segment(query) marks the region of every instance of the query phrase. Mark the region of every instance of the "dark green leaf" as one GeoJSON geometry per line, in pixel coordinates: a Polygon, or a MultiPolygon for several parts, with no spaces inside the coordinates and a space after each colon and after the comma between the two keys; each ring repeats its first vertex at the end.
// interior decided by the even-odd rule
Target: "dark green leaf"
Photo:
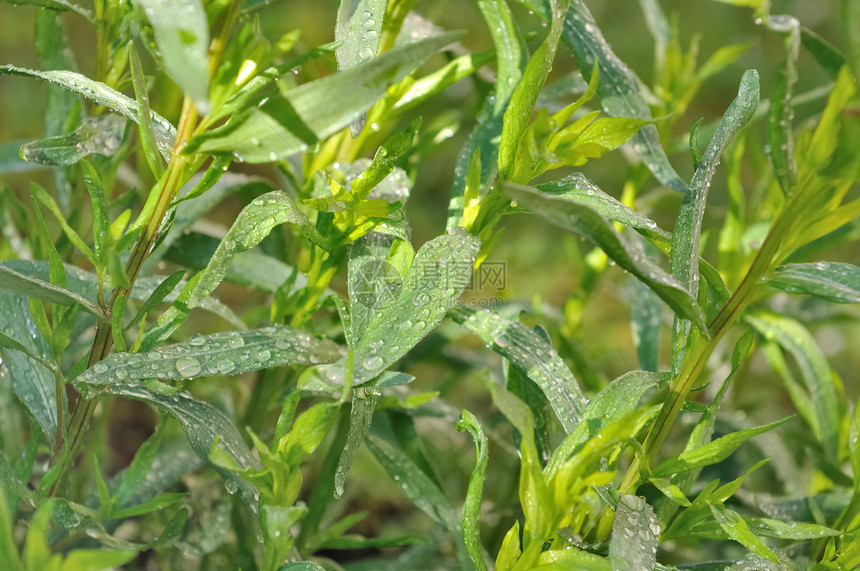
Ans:
{"type": "Polygon", "coordinates": [[[143,147],[144,155],[151,170],[156,179],[160,178],[166,168],[165,161],[170,158],[159,151],[151,117],[151,111],[146,83],[143,74],[142,64],[131,40],[129,46],[129,62],[132,78],[132,83],[138,106],[138,121],[141,146],[143,147]]]}
{"type": "Polygon", "coordinates": [[[94,23],[93,16],[89,10],[68,0],[5,0],[3,1],[15,5],[32,5],[59,11],[67,11],[72,12],[94,23]]]}
{"type": "Polygon", "coordinates": [[[767,278],[768,285],[793,294],[811,295],[836,303],[860,303],[860,267],[854,265],[834,262],[819,262],[804,264],[786,264],[778,267],[767,278]]]}
{"type": "MultiPolygon", "coordinates": [[[[604,38],[588,8],[582,0],[571,0],[565,20],[562,38],[573,54],[580,69],[589,76],[596,60],[599,68],[600,80],[598,91],[604,110],[612,116],[638,118],[651,121],[650,111],[638,78],[615,54],[604,38]]],[[[661,145],[656,128],[648,125],[633,137],[632,146],[658,180],[665,185],[676,190],[685,192],[688,188],[671,165],[661,145]]]]}
{"type": "Polygon", "coordinates": [[[67,306],[77,304],[87,311],[97,316],[104,316],[100,308],[83,297],[65,289],[18,272],[12,269],[5,263],[0,263],[0,289],[58,304],[67,306]]]}
{"type": "Polygon", "coordinates": [[[794,160],[794,141],[792,129],[794,87],[797,81],[797,61],[799,56],[801,37],[799,22],[794,18],[781,15],[784,25],[778,30],[785,34],[786,53],[773,81],[767,118],[766,141],[770,148],[770,155],[776,177],[786,195],[793,194],[797,176],[797,166],[794,160]]]}
{"type": "MultiPolygon", "coordinates": [[[[100,105],[108,108],[135,122],[138,122],[138,107],[135,101],[104,84],[93,80],[74,72],[64,70],[42,71],[32,70],[9,65],[0,66],[0,75],[16,75],[36,78],[47,81],[81,95],[100,105]]],[[[166,119],[152,111],[152,120],[160,151],[170,153],[176,134],[176,130],[166,119]]]]}
{"type": "Polygon", "coordinates": [[[496,48],[497,74],[492,93],[485,98],[477,117],[477,124],[459,154],[455,168],[446,229],[451,229],[461,225],[467,177],[475,152],[479,151],[481,170],[479,178],[481,186],[487,184],[497,169],[499,143],[503,125],[502,120],[510,98],[521,77],[528,55],[524,42],[506,2],[499,0],[479,0],[478,5],[486,22],[496,48]]]}
{"type": "Polygon", "coordinates": [[[541,389],[555,412],[566,433],[572,432],[579,424],[588,403],[571,371],[552,346],[537,332],[518,322],[509,320],[493,312],[462,307],[451,310],[452,318],[479,337],[495,351],[509,360],[541,389]]]}
{"type": "Polygon", "coordinates": [[[682,318],[691,320],[704,330],[704,317],[693,296],[685,286],[673,276],[669,275],[646,256],[638,246],[632,244],[617,232],[609,221],[590,207],[565,197],[548,195],[533,188],[503,182],[502,190],[520,204],[556,225],[574,232],[591,241],[600,248],[623,269],[627,270],[646,284],[682,318]]]}
{"type": "Polygon", "coordinates": [[[841,21],[843,28],[843,37],[846,43],[846,50],[848,55],[848,59],[851,64],[854,77],[856,78],[860,77],[860,6],[856,0],[841,0],[841,21]]]}
{"type": "Polygon", "coordinates": [[[459,519],[455,510],[450,501],[432,480],[407,456],[401,451],[385,440],[371,433],[368,437],[367,444],[373,454],[387,472],[400,486],[404,493],[416,507],[420,509],[455,535],[460,536],[459,519]]]}
{"type": "Polygon", "coordinates": [[[758,311],[747,317],[748,322],[767,339],[776,342],[793,356],[808,392],[806,397],[792,395],[795,400],[803,398],[811,415],[803,415],[810,424],[814,434],[822,443],[829,456],[834,458],[838,447],[840,415],[836,385],[826,358],[809,331],[798,321],[792,318],[765,311],[758,311]]]}
{"type": "Polygon", "coordinates": [[[808,28],[801,27],[801,43],[815,58],[819,64],[832,80],[836,80],[842,67],[846,64],[845,56],[827,41],[808,28]]]}
{"type": "Polygon", "coordinates": [[[351,466],[360,446],[368,432],[372,420],[374,409],[380,397],[379,389],[359,387],[354,393],[351,404],[349,422],[349,431],[340,456],[335,473],[334,482],[335,487],[334,496],[336,500],[342,497],[344,492],[344,485],[351,466]]]}

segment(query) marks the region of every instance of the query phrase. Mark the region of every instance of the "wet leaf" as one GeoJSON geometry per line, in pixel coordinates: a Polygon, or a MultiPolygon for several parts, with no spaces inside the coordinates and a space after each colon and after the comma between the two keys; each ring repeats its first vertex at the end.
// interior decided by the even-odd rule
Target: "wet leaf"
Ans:
{"type": "Polygon", "coordinates": [[[767,278],[768,285],[793,294],[810,295],[836,303],[860,303],[860,267],[854,265],[834,262],[818,262],[805,264],[786,264],[778,267],[767,278]]]}
{"type": "Polygon", "coordinates": [[[245,372],[287,365],[307,365],[324,362],[332,362],[342,355],[341,349],[331,341],[313,338],[309,334],[285,325],[278,325],[260,329],[224,332],[203,336],[196,336],[188,341],[164,346],[144,353],[119,353],[107,357],[74,379],[75,383],[83,388],[116,385],[129,385],[146,379],[175,380],[217,375],[237,375],[245,372]]]}
{"type": "MultiPolygon", "coordinates": [[[[138,107],[135,101],[104,84],[77,73],[65,70],[42,71],[34,70],[3,64],[0,68],[0,75],[16,75],[41,79],[79,94],[97,104],[108,108],[135,122],[138,122],[138,107]]],[[[162,153],[169,153],[176,135],[176,129],[163,117],[152,111],[152,121],[159,148],[162,153]]]]}
{"type": "Polygon", "coordinates": [[[74,164],[90,154],[98,154],[110,157],[118,148],[122,140],[126,123],[124,119],[113,113],[85,118],[80,126],[70,134],[37,140],[21,146],[20,153],[23,160],[54,166],[66,166],[74,164]]]}
{"type": "Polygon", "coordinates": [[[778,562],[778,558],[774,552],[760,541],[749,529],[745,521],[738,513],[726,508],[721,504],[708,504],[717,522],[729,536],[762,557],[774,562],[778,562]]]}
{"type": "Polygon", "coordinates": [[[465,502],[461,519],[461,523],[465,545],[473,564],[478,571],[487,570],[480,536],[481,510],[483,495],[483,489],[488,462],[487,439],[476,417],[471,413],[464,409],[461,414],[461,419],[456,426],[458,431],[468,430],[475,442],[477,455],[476,465],[470,478],[465,502]]]}
{"type": "Polygon", "coordinates": [[[612,526],[612,534],[609,547],[609,557],[613,569],[622,570],[637,570],[654,569],[656,562],[656,552],[659,541],[660,527],[657,523],[653,508],[642,497],[626,494],[619,499],[612,526]]]}
{"type": "Polygon", "coordinates": [[[552,346],[537,332],[518,322],[512,321],[487,310],[476,310],[466,307],[459,307],[451,310],[451,317],[465,328],[474,333],[495,351],[509,360],[541,389],[555,412],[566,433],[570,433],[580,424],[587,402],[577,381],[565,363],[552,346]]]}
{"type": "Polygon", "coordinates": [[[647,257],[637,245],[632,244],[617,232],[609,221],[592,208],[563,196],[552,196],[533,188],[509,183],[503,183],[502,190],[521,205],[558,226],[576,233],[592,242],[600,248],[621,267],[637,277],[651,289],[683,319],[688,319],[704,330],[705,326],[703,315],[694,298],[687,288],[673,276],[668,274],[647,257]]]}
{"type": "Polygon", "coordinates": [[[57,304],[68,306],[77,304],[85,310],[97,316],[103,316],[104,312],[97,306],[83,297],[65,289],[47,282],[25,275],[14,270],[6,263],[0,263],[0,289],[57,304]]]}
{"type": "Polygon", "coordinates": [[[199,112],[205,115],[208,111],[208,97],[209,93],[207,63],[209,48],[209,28],[205,11],[200,0],[137,0],[137,4],[142,8],[152,26],[155,39],[165,70],[194,102],[199,112]]]}

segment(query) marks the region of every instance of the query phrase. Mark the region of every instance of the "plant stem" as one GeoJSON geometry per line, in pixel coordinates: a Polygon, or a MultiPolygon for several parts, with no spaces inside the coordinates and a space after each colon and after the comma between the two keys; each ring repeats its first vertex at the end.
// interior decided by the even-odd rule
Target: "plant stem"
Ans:
{"type": "MultiPolygon", "coordinates": [[[[192,134],[197,122],[198,114],[189,97],[184,100],[171,160],[163,182],[158,190],[158,198],[153,211],[144,228],[124,269],[129,281],[129,287],[118,287],[113,290],[109,304],[102,304],[102,308],[109,317],[114,302],[122,295],[127,297],[137,277],[142,265],[158,237],[158,231],[174,197],[183,182],[185,168],[188,163],[188,158],[180,152],[192,134]]],[[[60,472],[50,488],[49,495],[56,495],[65,474],[82,444],[88,426],[96,406],[96,399],[79,399],[71,416],[68,433],[69,439],[57,445],[60,452],[52,461],[61,463],[60,472]]],[[[112,329],[109,319],[99,319],[87,366],[88,369],[109,355],[112,347],[112,329]]]]}

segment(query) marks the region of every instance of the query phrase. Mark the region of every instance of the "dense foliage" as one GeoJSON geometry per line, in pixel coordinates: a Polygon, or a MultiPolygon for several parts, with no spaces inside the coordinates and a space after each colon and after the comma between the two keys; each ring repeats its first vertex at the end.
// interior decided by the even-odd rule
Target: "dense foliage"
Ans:
{"type": "MultiPolygon", "coordinates": [[[[860,206],[860,3],[827,1],[842,49],[763,0],[723,0],[706,4],[754,21],[753,36],[742,38],[705,21],[721,45],[699,58],[699,35],[682,41],[684,19],[668,16],[658,0],[623,3],[639,30],[637,51],[654,53],[652,69],[635,69],[618,57],[583,0],[441,2],[450,13],[479,14],[468,30],[444,30],[416,0],[340,0],[335,21],[306,23],[333,29],[334,42],[310,46],[288,3],[259,0],[28,0],[1,8],[22,23],[35,16],[34,44],[41,68],[0,65],[3,84],[27,91],[47,82],[43,138],[0,145],[0,356],[0,559],[7,569],[479,569],[849,569],[860,566],[860,411],[856,378],[842,379],[829,360],[858,333],[860,206]],[[771,46],[760,70],[739,68],[759,40],[771,46]],[[67,39],[70,27],[88,35],[84,49],[67,39]],[[732,84],[733,101],[702,87],[732,84]]],[[[4,122],[14,125],[14,110],[3,104],[4,122]]]]}

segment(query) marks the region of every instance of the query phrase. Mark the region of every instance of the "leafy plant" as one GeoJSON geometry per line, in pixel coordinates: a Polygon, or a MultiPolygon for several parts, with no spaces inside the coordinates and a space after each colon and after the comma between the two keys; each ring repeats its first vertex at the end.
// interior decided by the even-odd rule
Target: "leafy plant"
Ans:
{"type": "MultiPolygon", "coordinates": [[[[845,569],[860,566],[860,416],[855,383],[842,383],[828,339],[852,340],[860,293],[857,253],[860,167],[860,15],[852,0],[839,2],[844,52],[789,15],[771,14],[768,1],[721,1],[703,5],[727,18],[754,18],[756,37],[720,46],[698,66],[699,35],[682,48],[683,14],[668,18],[657,0],[639,2],[655,58],[650,87],[613,50],[583,0],[478,0],[469,31],[445,31],[410,0],[342,0],[333,21],[334,41],[307,48],[304,29],[264,32],[263,19],[295,8],[261,0],[95,0],[91,9],[67,0],[9,2],[35,5],[35,47],[43,69],[2,64],[3,82],[30,90],[34,79],[48,84],[44,137],[1,146],[3,238],[0,244],[0,559],[11,569],[195,568],[290,569],[673,569],[845,569]],[[706,85],[719,78],[737,93],[714,122],[690,120],[706,85]],[[86,74],[76,68],[66,28],[95,35],[86,74]],[[562,284],[563,296],[533,297],[507,286],[535,273],[535,283],[562,284]],[[741,73],[737,62],[776,39],[781,59],[741,73]],[[453,147],[450,171],[428,199],[425,178],[453,147]],[[450,186],[445,232],[431,217],[450,186]],[[629,352],[614,348],[620,328],[633,333],[629,352]],[[526,264],[529,249],[549,264],[537,273],[526,264]],[[431,237],[416,250],[412,228],[431,237]],[[630,307],[619,324],[619,297],[630,307]]],[[[34,9],[1,7],[19,19],[34,9]]]]}

